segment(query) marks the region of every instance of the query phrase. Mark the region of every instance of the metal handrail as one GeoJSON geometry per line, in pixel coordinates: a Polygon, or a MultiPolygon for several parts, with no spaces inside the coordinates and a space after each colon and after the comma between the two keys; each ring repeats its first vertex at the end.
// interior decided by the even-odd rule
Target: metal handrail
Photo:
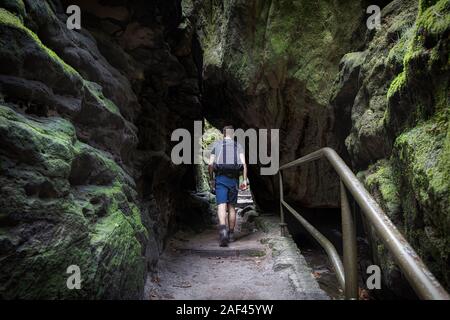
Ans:
{"type": "Polygon", "coordinates": [[[347,197],[346,188],[350,192],[362,210],[370,224],[375,230],[377,234],[392,254],[395,260],[418,296],[423,299],[450,300],[450,296],[425,265],[421,259],[373,198],[341,158],[333,149],[326,147],[281,166],[279,170],[281,234],[286,236],[286,227],[283,206],[289,211],[321,245],[327,253],[334,267],[340,284],[345,290],[345,298],[350,299],[358,299],[356,236],[355,227],[347,197]],[[284,201],[282,170],[296,166],[319,159],[325,157],[340,177],[343,245],[344,250],[343,254],[344,260],[343,264],[334,246],[316,229],[295,210],[284,201]]]}

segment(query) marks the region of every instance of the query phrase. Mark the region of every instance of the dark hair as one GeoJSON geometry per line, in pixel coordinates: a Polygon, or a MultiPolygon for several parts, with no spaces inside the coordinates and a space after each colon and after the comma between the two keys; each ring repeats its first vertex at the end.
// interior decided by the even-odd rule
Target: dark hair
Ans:
{"type": "Polygon", "coordinates": [[[234,129],[232,125],[228,125],[223,127],[223,132],[222,130],[223,135],[226,135],[226,131],[229,130],[234,130],[234,129]]]}

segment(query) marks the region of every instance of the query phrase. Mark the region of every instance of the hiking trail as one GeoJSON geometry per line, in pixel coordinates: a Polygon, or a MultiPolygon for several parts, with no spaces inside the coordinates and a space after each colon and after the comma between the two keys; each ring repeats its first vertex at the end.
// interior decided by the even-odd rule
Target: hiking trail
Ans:
{"type": "Polygon", "coordinates": [[[217,226],[212,226],[208,229],[198,234],[191,232],[181,231],[175,234],[169,242],[160,259],[155,273],[148,276],[145,291],[145,298],[152,300],[183,299],[215,299],[233,300],[266,299],[274,300],[287,299],[311,300],[329,298],[319,287],[303,257],[291,237],[281,237],[279,229],[279,218],[271,215],[255,216],[256,212],[251,207],[252,202],[250,192],[239,192],[237,222],[235,233],[236,240],[227,247],[220,247],[218,243],[218,233],[217,226]]]}

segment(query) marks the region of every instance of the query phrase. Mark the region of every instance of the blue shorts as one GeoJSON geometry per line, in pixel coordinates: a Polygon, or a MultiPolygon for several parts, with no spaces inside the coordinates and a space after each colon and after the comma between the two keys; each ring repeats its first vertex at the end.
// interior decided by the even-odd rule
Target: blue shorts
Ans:
{"type": "Polygon", "coordinates": [[[225,203],[235,204],[237,203],[238,189],[239,180],[235,178],[231,178],[223,175],[218,175],[220,176],[216,176],[215,183],[216,199],[217,205],[225,203]]]}

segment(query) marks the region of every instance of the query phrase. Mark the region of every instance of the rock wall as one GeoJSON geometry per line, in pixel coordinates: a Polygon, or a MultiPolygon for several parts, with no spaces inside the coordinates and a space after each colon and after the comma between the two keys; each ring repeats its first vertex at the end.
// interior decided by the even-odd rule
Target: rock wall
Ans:
{"type": "MultiPolygon", "coordinates": [[[[446,287],[450,287],[449,252],[450,209],[449,114],[449,63],[450,5],[449,1],[393,1],[382,10],[382,29],[369,35],[364,51],[349,53],[342,58],[339,77],[335,84],[335,93],[332,103],[339,119],[351,119],[351,126],[340,131],[340,136],[345,138],[345,143],[354,167],[361,179],[433,272],[446,287]]],[[[410,292],[387,250],[368,227],[376,262],[383,267],[385,284],[400,296],[410,292]]]]}
{"type": "Polygon", "coordinates": [[[184,22],[179,1],[110,1],[63,1],[1,0],[0,5],[0,287],[0,299],[23,298],[141,298],[147,271],[156,263],[168,233],[189,210],[181,206],[188,196],[183,190],[194,187],[193,169],[180,166],[174,167],[170,160],[170,136],[173,129],[181,127],[192,129],[194,119],[201,119],[198,78],[201,53],[189,25],[184,22]],[[79,4],[82,9],[82,30],[67,30],[65,9],[70,4],[79,4]],[[67,268],[71,265],[79,265],[83,284],[81,290],[67,290],[67,268]]]}

